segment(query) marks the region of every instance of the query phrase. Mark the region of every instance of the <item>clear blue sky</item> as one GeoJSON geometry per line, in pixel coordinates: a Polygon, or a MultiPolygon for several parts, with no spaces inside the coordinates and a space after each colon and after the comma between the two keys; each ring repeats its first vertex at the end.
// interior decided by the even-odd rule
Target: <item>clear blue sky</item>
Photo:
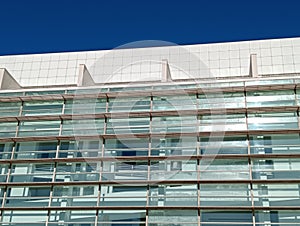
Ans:
{"type": "Polygon", "coordinates": [[[105,49],[111,49],[129,42],[144,40],[162,40],[182,44],[206,43],[273,38],[294,37],[300,36],[300,1],[294,0],[277,1],[273,0],[208,0],[204,1],[198,0],[153,0],[149,1],[135,0],[87,0],[83,1],[75,0],[2,0],[0,6],[1,10],[0,17],[1,38],[0,55],[27,53],[37,53],[105,49]]]}

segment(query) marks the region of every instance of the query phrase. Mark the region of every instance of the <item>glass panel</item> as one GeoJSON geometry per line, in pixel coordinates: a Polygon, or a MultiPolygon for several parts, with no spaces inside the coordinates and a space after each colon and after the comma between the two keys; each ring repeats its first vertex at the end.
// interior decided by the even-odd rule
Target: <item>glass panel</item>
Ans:
{"type": "Polygon", "coordinates": [[[277,85],[286,84],[294,84],[294,80],[292,79],[273,79],[259,80],[255,79],[257,80],[247,81],[245,81],[245,85],[247,86],[251,86],[268,85],[274,85],[279,84],[277,85]]]}
{"type": "Polygon", "coordinates": [[[22,115],[28,116],[37,115],[53,115],[62,114],[63,102],[62,100],[59,100],[55,101],[36,101],[24,102],[23,108],[22,111],[22,115]]]}
{"type": "Polygon", "coordinates": [[[193,132],[197,132],[197,128],[198,120],[196,116],[165,116],[163,117],[153,117],[152,120],[152,132],[155,133],[176,133],[193,132]]]}
{"type": "Polygon", "coordinates": [[[19,116],[20,109],[21,105],[21,102],[0,102],[0,117],[6,117],[15,116],[19,116]]]}
{"type": "Polygon", "coordinates": [[[253,184],[254,205],[257,206],[297,206],[299,205],[300,195],[300,184],[253,184]]]}
{"type": "Polygon", "coordinates": [[[256,154],[299,154],[300,152],[300,139],[299,134],[280,134],[276,135],[272,134],[268,135],[254,135],[250,137],[251,153],[256,154]]]}
{"type": "Polygon", "coordinates": [[[16,225],[14,224],[28,226],[32,225],[37,226],[44,226],[47,218],[47,211],[40,211],[42,210],[36,211],[21,211],[17,210],[9,211],[8,210],[3,212],[2,222],[7,223],[15,223],[13,224],[8,224],[11,225],[16,225]]]}
{"type": "Polygon", "coordinates": [[[6,182],[7,176],[9,165],[4,164],[0,164],[0,182],[6,182]]]}
{"type": "Polygon", "coordinates": [[[103,162],[103,167],[102,180],[147,180],[147,176],[148,164],[147,162],[139,161],[131,161],[125,162],[117,161],[115,162],[103,162]]]}
{"type": "Polygon", "coordinates": [[[63,121],[62,130],[62,135],[70,136],[75,135],[75,136],[86,135],[98,135],[103,134],[104,128],[104,119],[83,119],[81,120],[65,120],[63,121]]]}
{"type": "Polygon", "coordinates": [[[14,92],[4,91],[3,93],[3,89],[1,94],[0,92],[0,96],[15,96],[13,97],[18,96],[24,96],[24,92],[14,92]]]}
{"type": "Polygon", "coordinates": [[[217,206],[215,207],[224,206],[251,206],[251,195],[250,190],[251,192],[250,184],[200,184],[200,206],[217,206]]]}
{"type": "Polygon", "coordinates": [[[54,164],[47,163],[43,164],[42,163],[32,164],[26,163],[28,164],[24,164],[12,165],[12,170],[10,178],[10,182],[51,182],[53,176],[54,164]]]}
{"type": "Polygon", "coordinates": [[[48,182],[52,181],[52,175],[54,167],[54,164],[44,163],[46,164],[39,163],[35,164],[24,164],[12,165],[12,171],[10,177],[10,181],[13,182],[48,182]]]}
{"type": "Polygon", "coordinates": [[[149,133],[149,129],[150,119],[149,117],[145,118],[141,118],[137,117],[138,118],[109,118],[107,122],[106,134],[126,134],[145,133],[149,133]]]}
{"type": "Polygon", "coordinates": [[[142,223],[145,223],[146,219],[146,210],[99,210],[98,219],[98,226],[107,225],[113,225],[136,226],[145,225],[142,223]]]}
{"type": "Polygon", "coordinates": [[[246,96],[247,102],[247,106],[250,107],[259,107],[280,106],[294,106],[295,104],[295,99],[294,90],[278,90],[274,91],[261,91],[247,92],[247,98],[246,96]]]}
{"type": "Polygon", "coordinates": [[[92,98],[90,99],[81,99],[67,100],[66,103],[65,107],[64,114],[93,114],[102,113],[106,111],[106,99],[100,99],[92,98]]]}
{"type": "Polygon", "coordinates": [[[96,216],[96,211],[94,210],[56,210],[58,211],[52,210],[50,213],[49,221],[49,225],[57,225],[63,223],[73,223],[69,225],[79,225],[90,226],[94,226],[94,224],[96,216]]]}
{"type": "Polygon", "coordinates": [[[34,96],[49,95],[64,94],[65,92],[65,90],[47,90],[45,91],[29,91],[25,92],[25,96],[34,96]]]}
{"type": "Polygon", "coordinates": [[[209,131],[207,132],[214,131],[228,131],[243,130],[247,130],[246,122],[246,118],[244,114],[237,114],[233,115],[228,114],[224,115],[199,115],[200,123],[200,129],[199,127],[200,132],[204,132],[209,131]]]}
{"type": "Polygon", "coordinates": [[[241,136],[237,137],[226,137],[222,138],[214,137],[200,137],[200,153],[203,155],[209,155],[222,154],[220,155],[229,154],[247,154],[248,152],[248,146],[247,137],[245,136],[241,136]]]}
{"type": "MultiPolygon", "coordinates": [[[[300,103],[300,89],[298,89],[300,88],[296,89],[296,97],[297,101],[296,102],[299,107],[300,103]]],[[[298,82],[297,87],[299,87],[299,84],[300,80],[296,81],[298,82]]]]}
{"type": "Polygon", "coordinates": [[[249,169],[248,160],[246,159],[201,159],[200,162],[200,179],[205,180],[245,180],[250,179],[249,173],[249,169]]]}
{"type": "Polygon", "coordinates": [[[199,107],[199,109],[209,109],[228,108],[244,108],[245,106],[245,102],[244,93],[239,92],[231,93],[223,93],[219,92],[221,93],[210,93],[199,95],[198,103],[199,107]]]}
{"type": "Polygon", "coordinates": [[[0,143],[0,159],[10,159],[11,157],[11,155],[13,147],[13,143],[0,143]]]}
{"type": "Polygon", "coordinates": [[[152,186],[150,187],[149,204],[151,206],[198,206],[198,200],[197,185],[155,185],[157,186],[152,186]]]}
{"type": "Polygon", "coordinates": [[[7,195],[6,199],[5,206],[31,207],[42,206],[48,206],[49,202],[49,197],[51,188],[49,187],[9,187],[7,191],[7,195]]]}
{"type": "Polygon", "coordinates": [[[164,224],[168,225],[177,224],[182,225],[197,226],[198,219],[198,215],[197,210],[149,210],[149,215],[148,219],[150,225],[158,224],[159,225],[164,225],[164,224]]]}
{"type": "Polygon", "coordinates": [[[276,129],[280,130],[285,129],[297,129],[298,127],[298,122],[297,113],[295,112],[285,112],[283,113],[265,113],[249,114],[248,117],[248,122],[249,130],[271,130],[276,129]]]}
{"type": "Polygon", "coordinates": [[[152,138],[151,147],[151,155],[154,156],[167,156],[176,155],[189,156],[196,155],[197,153],[197,137],[183,137],[183,136],[179,138],[152,138]]]}
{"type": "Polygon", "coordinates": [[[19,131],[18,136],[25,136],[23,137],[30,136],[52,136],[59,135],[60,125],[60,121],[25,121],[20,123],[19,131]]]}
{"type": "Polygon", "coordinates": [[[94,163],[92,162],[76,162],[72,163],[58,163],[57,166],[57,171],[55,179],[55,181],[60,182],[84,181],[99,181],[99,174],[101,163],[101,162],[94,163]]]}
{"type": "Polygon", "coordinates": [[[101,157],[102,150],[101,149],[102,144],[102,140],[83,140],[81,141],[61,141],[60,144],[60,148],[58,156],[60,158],[82,158],[97,157],[101,157]]]}
{"type": "Polygon", "coordinates": [[[84,94],[82,95],[86,94],[91,95],[89,94],[93,95],[97,95],[102,92],[102,93],[104,92],[108,92],[108,88],[100,88],[90,87],[86,88],[78,87],[71,90],[70,88],[70,90],[66,90],[66,91],[69,95],[70,93],[75,94],[80,94],[78,95],[84,94]]]}
{"type": "Polygon", "coordinates": [[[145,111],[149,111],[150,109],[150,97],[144,97],[140,96],[142,97],[130,97],[122,98],[124,97],[110,98],[109,100],[109,104],[108,111],[111,112],[126,112],[145,111]]]}
{"type": "Polygon", "coordinates": [[[276,210],[272,210],[270,211],[257,211],[255,212],[255,216],[256,226],[263,226],[267,225],[276,226],[278,225],[283,226],[290,226],[299,225],[300,223],[300,212],[298,211],[292,211],[276,210]]]}
{"type": "Polygon", "coordinates": [[[205,91],[206,91],[205,89],[213,88],[228,87],[235,87],[239,86],[242,87],[244,86],[244,82],[239,81],[225,82],[221,82],[217,81],[219,82],[209,83],[198,83],[197,85],[202,89],[205,91]]]}
{"type": "Polygon", "coordinates": [[[256,159],[252,160],[252,167],[253,179],[262,179],[260,180],[269,179],[299,179],[300,177],[300,159],[256,159]]]}
{"type": "Polygon", "coordinates": [[[147,187],[145,186],[133,186],[135,185],[128,186],[116,185],[112,185],[110,186],[101,186],[100,201],[100,206],[146,206],[147,201],[146,199],[147,187]]]}
{"type": "Polygon", "coordinates": [[[4,194],[5,188],[4,187],[0,187],[0,205],[2,205],[4,194]]]}
{"type": "Polygon", "coordinates": [[[252,218],[252,212],[250,211],[222,211],[212,210],[208,210],[206,211],[202,211],[200,212],[201,220],[201,226],[238,226],[253,225],[252,218]]]}
{"type": "Polygon", "coordinates": [[[184,91],[181,92],[183,93],[176,95],[178,96],[169,96],[153,97],[153,111],[169,111],[188,110],[197,109],[197,102],[196,95],[189,95],[184,91]]]}
{"type": "Polygon", "coordinates": [[[163,85],[155,85],[151,87],[149,87],[149,89],[158,90],[170,90],[179,89],[182,87],[179,85],[174,85],[176,84],[169,85],[165,84],[163,85]]]}
{"type": "Polygon", "coordinates": [[[150,172],[150,179],[153,180],[197,180],[198,173],[197,172],[197,161],[195,160],[163,160],[159,161],[151,161],[150,172]]]}
{"type": "Polygon", "coordinates": [[[15,137],[17,124],[19,123],[15,122],[0,122],[0,137],[15,137]]]}
{"type": "Polygon", "coordinates": [[[98,188],[99,186],[94,185],[86,186],[81,185],[79,186],[54,186],[53,191],[52,199],[51,202],[51,206],[58,206],[62,207],[71,206],[97,206],[98,188]]]}
{"type": "Polygon", "coordinates": [[[16,143],[15,153],[14,154],[14,158],[19,159],[28,159],[47,158],[55,158],[57,146],[57,141],[50,141],[46,142],[24,142],[16,143]]]}
{"type": "Polygon", "coordinates": [[[148,143],[149,143],[148,139],[137,138],[135,139],[109,139],[105,140],[104,149],[104,155],[107,156],[147,156],[148,154],[148,143]]]}

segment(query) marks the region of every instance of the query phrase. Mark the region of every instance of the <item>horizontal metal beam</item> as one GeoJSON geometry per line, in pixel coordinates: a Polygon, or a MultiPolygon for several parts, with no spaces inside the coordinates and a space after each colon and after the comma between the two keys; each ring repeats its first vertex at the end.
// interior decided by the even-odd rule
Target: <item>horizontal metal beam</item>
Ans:
{"type": "Polygon", "coordinates": [[[215,155],[188,155],[190,156],[182,155],[156,156],[128,156],[122,157],[118,156],[104,157],[86,157],[64,158],[48,158],[26,159],[1,159],[0,164],[10,164],[33,163],[51,163],[74,162],[101,162],[99,161],[108,162],[120,162],[143,161],[159,161],[166,160],[170,161],[175,160],[183,160],[181,161],[204,159],[202,160],[219,159],[277,159],[295,159],[300,158],[300,154],[249,154],[251,155],[245,154],[220,154],[216,153],[215,155]]]}
{"type": "Polygon", "coordinates": [[[296,89],[300,86],[296,82],[293,84],[279,84],[257,85],[252,85],[248,86],[244,85],[243,86],[225,87],[201,87],[201,84],[199,84],[200,88],[176,89],[168,90],[168,88],[160,90],[139,90],[133,91],[111,92],[101,92],[100,89],[95,89],[95,92],[89,93],[84,93],[80,89],[76,94],[76,89],[74,94],[54,94],[31,96],[10,96],[12,97],[2,96],[0,98],[0,102],[7,102],[30,101],[36,101],[41,100],[45,101],[49,100],[63,100],[72,99],[95,98],[104,98],[127,97],[166,96],[185,94],[183,95],[196,94],[222,93],[231,92],[257,91],[259,90],[263,91],[274,90],[281,90],[296,89]]]}
{"type": "Polygon", "coordinates": [[[271,210],[293,210],[297,211],[300,210],[300,206],[243,206],[68,206],[64,207],[58,206],[42,206],[38,207],[34,206],[32,207],[0,207],[0,210],[5,211],[12,211],[14,210],[27,211],[60,210],[201,210],[234,210],[240,212],[246,211],[271,210]]]}
{"type": "Polygon", "coordinates": [[[172,133],[147,133],[125,134],[108,134],[92,135],[56,136],[41,136],[19,137],[14,137],[0,138],[0,142],[14,142],[37,141],[47,141],[51,140],[51,141],[55,140],[59,141],[68,140],[89,140],[94,139],[92,140],[103,139],[114,139],[147,138],[160,138],[183,137],[216,137],[231,136],[254,135],[278,134],[300,134],[300,129],[282,129],[280,130],[255,130],[233,131],[224,131],[202,132],[194,132],[172,133]]]}
{"type": "Polygon", "coordinates": [[[154,186],[159,184],[174,185],[184,185],[188,184],[192,185],[199,184],[300,184],[300,179],[265,179],[261,180],[118,180],[96,181],[84,181],[62,182],[1,182],[0,185],[2,187],[8,186],[11,187],[39,187],[43,186],[47,187],[52,186],[62,186],[83,185],[81,186],[88,185],[104,185],[135,186],[133,185],[148,186],[146,185],[154,186]]]}
{"type": "Polygon", "coordinates": [[[239,108],[227,108],[205,109],[183,110],[174,110],[154,111],[150,111],[130,112],[119,112],[101,113],[79,114],[68,114],[46,115],[18,116],[4,117],[0,117],[0,122],[31,121],[54,120],[73,120],[88,119],[111,118],[117,119],[115,118],[142,117],[150,117],[173,116],[180,116],[178,117],[186,116],[209,115],[215,115],[236,113],[241,114],[257,113],[280,112],[295,112],[299,110],[299,106],[276,106],[272,107],[261,107],[239,108]]]}

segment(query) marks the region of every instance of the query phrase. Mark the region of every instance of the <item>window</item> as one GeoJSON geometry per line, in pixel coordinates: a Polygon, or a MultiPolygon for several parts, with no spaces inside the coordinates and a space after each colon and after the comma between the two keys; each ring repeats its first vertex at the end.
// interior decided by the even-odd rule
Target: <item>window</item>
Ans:
{"type": "Polygon", "coordinates": [[[16,144],[15,155],[14,157],[17,159],[29,159],[34,158],[32,159],[41,158],[55,158],[57,146],[57,141],[52,141],[54,142],[21,142],[16,144]]]}
{"type": "Polygon", "coordinates": [[[47,115],[51,114],[52,115],[58,114],[62,114],[63,102],[63,100],[59,100],[57,101],[36,101],[24,102],[24,103],[22,111],[22,115],[28,116],[39,115],[47,115]]]}
{"type": "Polygon", "coordinates": [[[60,125],[60,121],[25,121],[20,123],[19,131],[18,136],[22,137],[22,136],[26,137],[29,136],[52,136],[59,135],[60,125]]]}

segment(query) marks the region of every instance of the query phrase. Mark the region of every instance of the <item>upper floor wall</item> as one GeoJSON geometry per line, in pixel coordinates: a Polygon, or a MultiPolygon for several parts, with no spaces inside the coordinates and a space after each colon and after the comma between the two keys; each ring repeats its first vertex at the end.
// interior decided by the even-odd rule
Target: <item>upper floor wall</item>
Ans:
{"type": "Polygon", "coordinates": [[[5,68],[22,87],[33,86],[70,85],[78,85],[78,77],[80,73],[80,64],[85,64],[88,71],[95,82],[101,84],[119,82],[127,82],[160,81],[163,68],[163,60],[167,60],[173,80],[180,79],[197,78],[242,77],[249,76],[250,64],[250,54],[256,54],[257,58],[257,70],[259,75],[271,75],[296,73],[300,73],[300,38],[290,38],[286,39],[281,39],[207,44],[189,45],[126,49],[120,49],[93,51],[62,53],[36,54],[24,55],[0,56],[0,68],[5,68]]]}

